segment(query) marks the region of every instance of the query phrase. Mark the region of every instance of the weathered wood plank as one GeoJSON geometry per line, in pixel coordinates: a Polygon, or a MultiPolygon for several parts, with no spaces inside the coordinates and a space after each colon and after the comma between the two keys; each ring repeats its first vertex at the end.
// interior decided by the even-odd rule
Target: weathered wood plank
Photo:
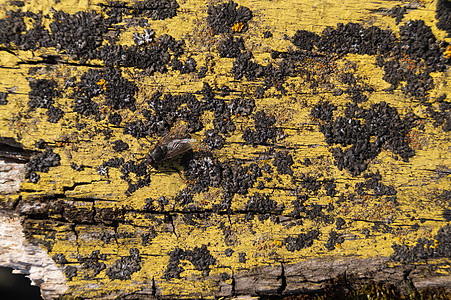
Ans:
{"type": "Polygon", "coordinates": [[[1,2],[0,23],[0,160],[1,237],[8,241],[1,246],[0,265],[14,267],[28,274],[39,285],[45,298],[64,296],[109,299],[120,297],[207,298],[328,292],[335,282],[336,294],[380,281],[394,285],[397,295],[413,295],[428,288],[443,288],[450,293],[450,138],[449,69],[451,54],[448,20],[451,13],[449,2],[441,1],[242,1],[238,2],[157,0],[148,2],[1,2]],[[197,144],[193,152],[185,153],[153,169],[145,157],[163,135],[183,123],[197,144]]]}

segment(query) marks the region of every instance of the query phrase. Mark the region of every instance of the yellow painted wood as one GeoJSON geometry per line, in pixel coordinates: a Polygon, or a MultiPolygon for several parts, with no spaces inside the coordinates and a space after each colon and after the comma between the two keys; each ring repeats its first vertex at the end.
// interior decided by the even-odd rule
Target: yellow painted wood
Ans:
{"type": "MultiPolygon", "coordinates": [[[[70,111],[71,99],[64,97],[55,100],[67,113],[56,125],[46,121],[45,108],[28,112],[28,73],[31,67],[40,67],[34,78],[54,78],[61,87],[67,79],[87,71],[89,67],[64,64],[50,65],[39,64],[38,52],[15,50],[15,54],[0,51],[0,91],[11,91],[8,104],[0,107],[0,137],[12,137],[31,150],[40,138],[45,139],[61,157],[61,165],[41,174],[37,185],[25,180],[21,186],[21,201],[27,205],[38,205],[43,196],[51,195],[82,210],[99,212],[103,209],[124,210],[123,220],[116,229],[102,224],[69,224],[50,217],[46,235],[42,235],[44,223],[30,221],[24,225],[40,227],[33,239],[50,244],[49,255],[64,254],[69,263],[78,267],[78,274],[68,283],[70,287],[66,294],[71,297],[104,298],[144,291],[151,293],[154,279],[158,296],[211,297],[220,294],[219,278],[222,273],[235,274],[257,267],[301,264],[308,260],[353,257],[361,259],[391,256],[393,252],[392,243],[414,245],[419,238],[433,238],[441,227],[447,224],[441,213],[448,204],[439,201],[436,197],[451,186],[450,175],[439,176],[437,170],[449,170],[451,164],[450,135],[434,127],[423,106],[413,99],[408,98],[399,90],[389,93],[383,90],[390,86],[382,80],[383,70],[374,65],[374,56],[348,55],[332,63],[337,72],[330,75],[331,81],[338,82],[337,74],[355,64],[355,73],[376,89],[365,106],[384,101],[397,109],[402,116],[411,111],[424,119],[424,129],[411,132],[411,144],[417,153],[408,163],[395,159],[392,152],[383,150],[369,165],[369,171],[380,172],[384,185],[391,185],[396,189],[399,206],[393,206],[384,197],[366,196],[353,202],[340,202],[321,191],[317,197],[309,199],[306,204],[334,205],[333,217],[342,217],[347,223],[343,232],[345,241],[330,252],[325,247],[329,233],[336,225],[305,219],[302,225],[287,228],[285,222],[275,223],[270,220],[246,219],[243,210],[249,198],[235,195],[230,215],[211,214],[208,219],[196,219],[196,225],[190,225],[183,221],[183,214],[172,198],[186,186],[185,178],[177,173],[154,172],[149,185],[128,196],[124,193],[128,187],[117,169],[110,168],[108,177],[99,175],[96,170],[101,163],[117,156],[110,143],[95,129],[111,128],[112,140],[121,139],[130,145],[130,150],[120,154],[126,161],[143,159],[153,144],[145,139],[138,140],[123,133],[123,129],[109,125],[106,119],[98,122],[84,117],[88,130],[75,131],[77,113],[70,111]],[[130,248],[137,248],[142,258],[140,270],[132,274],[130,280],[111,280],[104,269],[94,278],[91,270],[80,267],[78,256],[88,257],[95,249],[108,256],[102,261],[108,268],[122,257],[128,256],[130,248]],[[181,279],[162,279],[169,262],[169,253],[176,248],[191,250],[206,244],[217,261],[206,278],[188,261],[180,262],[185,271],[180,274],[181,279]],[[290,253],[283,244],[284,238],[317,228],[321,234],[311,247],[290,253]],[[172,215],[172,223],[165,220],[164,214],[155,214],[151,220],[141,211],[148,197],[157,200],[161,195],[171,201],[163,213],[172,215]],[[371,226],[395,216],[392,227],[398,229],[389,233],[373,230],[371,226]],[[139,234],[153,231],[157,234],[148,244],[143,245],[139,234]],[[70,162],[90,166],[79,172],[71,169],[70,162]],[[101,241],[102,234],[117,234],[110,242],[101,241]],[[246,252],[246,263],[240,263],[238,257],[241,252],[246,252]],[[231,233],[225,240],[221,222],[231,233]],[[224,253],[229,247],[235,252],[229,258],[224,253]],[[410,228],[424,218],[417,231],[410,228]],[[371,230],[368,237],[364,228],[371,230]]],[[[394,19],[373,10],[401,5],[402,1],[307,1],[303,0],[281,1],[242,1],[237,3],[251,9],[255,15],[244,35],[247,48],[253,51],[257,62],[267,64],[270,49],[284,50],[295,47],[283,35],[292,36],[299,28],[319,33],[327,26],[335,27],[339,23],[356,22],[399,31],[394,19]],[[267,30],[273,31],[274,39],[263,39],[261,33],[267,30]]],[[[233,59],[220,58],[216,50],[216,37],[211,37],[205,21],[207,6],[217,1],[186,0],[181,2],[177,17],[161,21],[148,21],[158,36],[166,32],[177,39],[184,38],[190,52],[200,66],[204,65],[205,53],[210,52],[216,64],[215,73],[202,80],[191,74],[182,75],[172,72],[145,77],[132,68],[123,68],[124,77],[134,81],[140,89],[137,98],[138,109],[162,85],[164,92],[178,93],[199,91],[204,81],[217,86],[227,83],[232,89],[251,94],[256,85],[246,80],[235,81],[230,73],[233,59]]],[[[294,175],[309,174],[335,179],[338,193],[351,191],[356,182],[364,181],[363,176],[353,176],[345,170],[341,171],[335,166],[331,152],[310,113],[312,107],[320,101],[329,100],[339,107],[350,101],[343,97],[333,97],[319,88],[317,93],[297,94],[295,90],[289,90],[287,96],[256,99],[256,111],[262,109],[277,116],[277,126],[284,128],[285,139],[280,141],[280,146],[292,147],[294,175]],[[300,162],[309,157],[313,163],[308,168],[300,162]]],[[[264,146],[241,145],[243,129],[253,124],[250,118],[234,117],[237,127],[235,134],[227,138],[224,149],[212,151],[221,162],[236,158],[251,159],[268,148],[264,146]]],[[[71,13],[93,9],[99,11],[98,1],[25,1],[24,11],[49,13],[51,8],[71,13]]],[[[249,189],[249,195],[256,193],[272,193],[270,198],[285,206],[284,212],[290,212],[295,195],[290,191],[294,186],[288,175],[279,175],[282,180],[270,182],[278,189],[249,189]]],[[[421,19],[430,26],[438,39],[451,42],[435,25],[435,1],[418,1],[416,9],[409,10],[403,20],[421,19]]],[[[435,88],[429,95],[436,97],[444,93],[451,95],[450,74],[448,70],[434,75],[435,88]]],[[[195,203],[207,210],[221,201],[222,189],[212,189],[195,197],[195,203]]],[[[138,27],[126,30],[120,37],[121,45],[131,45],[133,32],[143,30],[138,27]]],[[[207,113],[202,117],[206,129],[212,128],[212,114],[207,113]]],[[[1,0],[0,18],[11,7],[7,1],[1,0]]],[[[135,120],[137,116],[127,110],[120,110],[124,119],[135,120]]],[[[449,277],[449,268],[442,267],[437,272],[449,277]]],[[[305,63],[319,70],[321,66],[313,61],[305,63]]],[[[298,84],[300,78],[290,78],[286,81],[298,84]]],[[[199,140],[204,136],[202,131],[192,137],[199,140]]],[[[273,160],[258,161],[260,166],[273,160]]]]}

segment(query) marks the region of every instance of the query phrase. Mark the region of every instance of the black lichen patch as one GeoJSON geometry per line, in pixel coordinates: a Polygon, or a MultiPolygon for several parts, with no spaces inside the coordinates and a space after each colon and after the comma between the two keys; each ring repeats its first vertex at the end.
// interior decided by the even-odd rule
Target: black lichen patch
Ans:
{"type": "Polygon", "coordinates": [[[129,145],[123,141],[122,140],[118,140],[113,142],[113,150],[115,150],[117,152],[121,152],[126,150],[129,149],[129,145]]]}
{"type": "Polygon", "coordinates": [[[241,252],[240,254],[239,252],[239,260],[238,258],[239,263],[246,263],[247,259],[246,258],[246,254],[245,252],[241,252]]]}
{"type": "Polygon", "coordinates": [[[183,206],[189,204],[193,202],[193,190],[189,187],[179,191],[179,192],[174,198],[175,203],[176,203],[183,206]]]}
{"type": "Polygon", "coordinates": [[[175,278],[180,279],[180,273],[184,271],[184,268],[180,266],[180,260],[187,260],[191,262],[196,270],[202,271],[203,276],[208,276],[210,271],[210,265],[214,265],[216,263],[216,259],[212,256],[206,245],[202,245],[201,247],[196,247],[192,250],[184,250],[179,248],[175,248],[174,250],[169,253],[169,263],[165,272],[162,278],[168,280],[175,278]]]}
{"type": "Polygon", "coordinates": [[[190,57],[184,62],[184,63],[177,58],[172,59],[170,63],[171,67],[172,65],[172,70],[175,70],[180,72],[180,74],[186,74],[191,73],[196,71],[197,63],[194,58],[190,57]]]}
{"type": "Polygon", "coordinates": [[[117,126],[122,122],[122,118],[120,114],[115,112],[115,113],[109,115],[108,119],[109,123],[117,126]]]}
{"type": "MultiPolygon", "coordinates": [[[[387,186],[380,182],[382,180],[382,176],[378,173],[373,173],[365,174],[363,178],[367,178],[364,182],[360,182],[355,185],[355,189],[357,193],[361,196],[368,195],[372,195],[377,197],[388,196],[396,196],[397,193],[393,186],[387,186]]],[[[393,198],[396,199],[396,197],[393,198]]]]}
{"type": "Polygon", "coordinates": [[[247,144],[266,144],[269,140],[275,143],[279,130],[274,125],[276,121],[275,117],[267,114],[262,110],[255,113],[252,117],[254,121],[254,126],[255,130],[249,129],[251,128],[246,128],[243,134],[243,138],[247,144]]]}
{"type": "Polygon", "coordinates": [[[323,184],[321,180],[318,180],[315,176],[306,174],[302,174],[299,176],[300,184],[301,182],[301,187],[308,191],[310,193],[316,196],[318,192],[321,188],[323,184]]]}
{"type": "Polygon", "coordinates": [[[382,54],[377,57],[377,65],[384,68],[385,73],[383,79],[392,85],[391,89],[396,89],[403,81],[404,83],[401,88],[406,95],[411,96],[423,101],[428,97],[428,91],[434,87],[433,80],[430,73],[437,71],[443,71],[450,60],[442,54],[447,44],[437,40],[429,26],[425,25],[424,21],[419,20],[409,21],[404,25],[400,27],[400,35],[399,46],[392,49],[391,54],[387,56],[382,54]],[[408,59],[404,59],[407,55],[408,59]]]}
{"type": "Polygon", "coordinates": [[[143,247],[144,246],[150,245],[153,239],[158,235],[154,227],[152,226],[145,232],[140,235],[141,237],[143,247]]]}
{"type": "Polygon", "coordinates": [[[275,155],[273,162],[273,166],[277,168],[277,172],[280,174],[286,174],[291,176],[293,175],[293,171],[291,167],[294,163],[293,159],[291,155],[285,152],[279,151],[281,152],[276,152],[275,155]]]}
{"type": "Polygon", "coordinates": [[[55,254],[52,258],[57,264],[63,265],[67,263],[68,262],[64,254],[65,253],[59,253],[55,254]]]}
{"type": "Polygon", "coordinates": [[[192,93],[185,93],[181,95],[163,94],[157,90],[148,101],[148,105],[154,112],[147,112],[144,116],[148,122],[147,128],[140,129],[146,131],[149,135],[156,134],[161,136],[167,133],[177,119],[184,120],[188,123],[187,126],[189,132],[196,132],[203,128],[203,125],[199,118],[205,110],[209,108],[202,105],[202,103],[192,93]]]}
{"type": "Polygon", "coordinates": [[[43,153],[39,154],[30,160],[27,165],[25,178],[28,179],[33,183],[36,183],[39,179],[39,175],[35,172],[48,172],[50,169],[50,167],[55,167],[60,165],[61,158],[59,154],[55,153],[50,149],[46,149],[43,153]]]}
{"type": "Polygon", "coordinates": [[[284,239],[284,244],[287,250],[291,252],[300,250],[312,246],[315,239],[317,239],[320,233],[318,230],[312,230],[305,233],[301,233],[294,237],[290,236],[284,239]]]}
{"type": "Polygon", "coordinates": [[[94,217],[95,222],[104,224],[108,226],[115,227],[117,227],[120,222],[123,222],[124,218],[125,210],[124,208],[119,208],[105,207],[107,208],[98,209],[94,212],[96,213],[94,217]]]}
{"type": "Polygon", "coordinates": [[[255,101],[253,98],[243,97],[239,97],[241,98],[236,98],[232,99],[228,107],[232,115],[239,116],[249,116],[252,112],[255,107],[255,101]]]}
{"type": "Polygon", "coordinates": [[[339,244],[340,244],[344,242],[344,237],[332,230],[329,234],[329,238],[326,244],[325,245],[326,249],[327,249],[330,251],[334,250],[338,243],[339,244]]]}
{"type": "Polygon", "coordinates": [[[319,40],[319,36],[315,33],[304,30],[298,30],[295,34],[292,39],[292,43],[297,47],[300,49],[310,51],[313,49],[315,43],[319,40]]]}
{"type": "Polygon", "coordinates": [[[104,69],[90,69],[80,77],[80,79],[75,85],[74,91],[69,97],[74,99],[73,101],[73,110],[78,113],[85,116],[94,115],[98,115],[100,104],[98,102],[97,98],[101,96],[105,99],[104,104],[111,107],[116,110],[119,109],[129,109],[133,111],[136,109],[135,104],[136,100],[135,95],[138,89],[136,85],[123,77],[120,69],[114,69],[106,68],[104,69]]]}
{"type": "Polygon", "coordinates": [[[23,12],[19,10],[13,11],[11,10],[6,13],[6,17],[0,20],[0,43],[10,48],[14,48],[17,47],[22,50],[35,50],[41,47],[46,47],[54,45],[51,40],[49,33],[43,26],[43,21],[42,12],[38,13],[29,12],[23,12]],[[32,23],[32,28],[26,31],[26,26],[24,20],[25,18],[32,23]]]}
{"type": "Polygon", "coordinates": [[[344,219],[340,217],[339,216],[336,220],[336,222],[335,222],[337,230],[339,230],[343,229],[343,227],[346,223],[344,219]]]}
{"type": "Polygon", "coordinates": [[[403,53],[416,60],[423,59],[425,63],[431,70],[438,71],[443,70],[445,67],[444,63],[447,61],[443,55],[438,41],[434,35],[430,27],[426,25],[424,21],[422,20],[409,21],[405,25],[400,27],[400,40],[402,43],[401,48],[403,53]]]}
{"type": "Polygon", "coordinates": [[[263,38],[269,38],[273,37],[273,35],[271,31],[266,31],[264,32],[263,33],[263,38]]]}
{"type": "Polygon", "coordinates": [[[396,6],[387,11],[388,15],[393,18],[395,18],[395,21],[397,25],[401,22],[403,18],[407,11],[406,7],[404,6],[396,5],[396,6]]]}
{"type": "Polygon", "coordinates": [[[64,273],[67,279],[70,281],[75,277],[77,276],[77,268],[73,266],[65,266],[64,271],[64,273]]]}
{"type": "Polygon", "coordinates": [[[440,228],[436,236],[432,239],[420,238],[415,245],[411,246],[395,244],[392,245],[394,252],[390,257],[392,260],[403,263],[410,263],[419,261],[425,259],[432,258],[436,258],[449,257],[451,254],[451,225],[445,225],[444,227],[440,228]]]}
{"type": "Polygon", "coordinates": [[[207,24],[211,29],[212,34],[215,35],[220,33],[224,33],[245,32],[248,28],[248,23],[253,17],[252,11],[248,8],[243,6],[238,7],[238,4],[230,0],[229,2],[216,5],[217,6],[211,5],[209,6],[207,11],[208,15],[207,18],[207,24]],[[237,27],[232,27],[235,25],[237,27]]]}
{"type": "Polygon", "coordinates": [[[263,221],[269,218],[271,213],[274,214],[281,214],[284,208],[283,204],[278,206],[276,201],[270,199],[269,195],[264,195],[256,193],[255,195],[251,196],[245,207],[246,212],[251,215],[258,214],[259,221],[263,221]]]}
{"type": "Polygon", "coordinates": [[[29,99],[28,105],[31,109],[38,108],[45,108],[49,109],[54,102],[54,98],[61,97],[61,92],[57,88],[58,86],[56,81],[51,79],[33,79],[29,81],[31,91],[29,93],[29,99]]]}
{"type": "Polygon", "coordinates": [[[58,107],[51,105],[46,113],[46,114],[48,117],[47,121],[51,123],[57,123],[64,115],[64,111],[58,107]]]}
{"type": "MultiPolygon", "coordinates": [[[[421,20],[409,21],[400,28],[400,36],[399,40],[390,30],[383,30],[379,27],[373,26],[366,28],[356,23],[338,24],[336,28],[329,27],[325,28],[319,37],[307,31],[298,31],[291,41],[303,50],[317,49],[317,51],[325,53],[335,53],[341,55],[351,53],[373,55],[377,56],[377,65],[384,68],[385,73],[383,79],[392,85],[391,89],[396,89],[401,83],[403,92],[407,95],[423,100],[428,96],[428,91],[433,88],[433,81],[430,72],[443,71],[446,65],[451,61],[442,54],[448,44],[437,40],[429,27],[421,20]]],[[[361,92],[350,96],[358,102],[365,101],[365,97],[361,92]]],[[[276,58],[287,54],[273,50],[272,57],[276,58]]],[[[449,15],[444,12],[440,17],[449,15]]],[[[254,73],[258,66],[252,68],[254,73]]],[[[444,6],[441,1],[440,6],[444,6]]]]}
{"type": "Polygon", "coordinates": [[[62,203],[62,204],[52,209],[56,211],[60,209],[62,210],[61,215],[63,219],[69,222],[73,223],[82,224],[82,223],[87,224],[92,224],[94,219],[95,211],[89,207],[78,207],[72,204],[68,203],[62,203]]]}
{"type": "Polygon", "coordinates": [[[58,51],[64,51],[71,55],[83,60],[95,58],[93,54],[96,49],[102,45],[103,38],[108,32],[114,23],[118,23],[121,19],[120,16],[116,16],[107,18],[103,18],[102,14],[93,11],[83,12],[78,12],[72,15],[58,10],[53,16],[54,21],[49,26],[52,33],[52,40],[58,51]]]}
{"type": "MultiPolygon", "coordinates": [[[[345,117],[336,117],[333,121],[327,117],[327,121],[320,121],[320,131],[324,134],[326,142],[330,145],[341,145],[341,147],[336,147],[331,150],[337,166],[340,170],[345,169],[349,171],[352,175],[357,175],[367,169],[369,161],[376,157],[382,149],[388,149],[406,161],[415,154],[414,150],[410,147],[408,135],[415,123],[416,118],[412,113],[403,118],[398,114],[397,110],[384,102],[380,102],[371,106],[368,110],[353,104],[349,105],[345,110],[345,117]]],[[[330,111],[329,104],[324,102],[317,105],[312,109],[312,115],[317,116],[319,111],[330,111]]]]}
{"type": "Polygon", "coordinates": [[[438,28],[447,32],[449,37],[450,35],[451,37],[451,5],[450,1],[446,0],[438,0],[436,7],[436,18],[438,21],[436,24],[438,28]]]}
{"type": "Polygon", "coordinates": [[[149,185],[151,181],[150,179],[150,175],[147,171],[148,167],[149,167],[147,161],[143,160],[139,162],[136,162],[131,160],[126,162],[122,165],[120,170],[122,174],[120,178],[127,182],[129,186],[125,194],[132,194],[138,189],[149,185]],[[134,173],[134,174],[137,179],[138,180],[134,181],[130,178],[130,173],[134,173]]]}
{"type": "Polygon", "coordinates": [[[220,57],[233,58],[235,58],[239,56],[242,50],[245,50],[244,41],[243,37],[237,38],[238,37],[233,38],[233,36],[228,36],[227,38],[219,42],[217,49],[220,57]]]}
{"type": "Polygon", "coordinates": [[[110,106],[114,109],[122,109],[127,108],[133,111],[136,109],[135,104],[136,101],[135,96],[138,90],[136,84],[122,77],[122,72],[118,69],[105,69],[102,74],[102,78],[105,82],[104,86],[105,92],[105,96],[106,104],[110,106]]]}
{"type": "Polygon", "coordinates": [[[141,257],[137,248],[132,248],[129,250],[130,256],[121,257],[118,261],[117,259],[112,266],[106,269],[106,275],[112,280],[116,279],[123,280],[127,280],[131,279],[131,275],[141,269],[141,257]]]}
{"type": "MultiPolygon", "coordinates": [[[[173,53],[174,57],[178,57],[182,52],[183,41],[176,41],[168,35],[163,35],[153,44],[137,38],[139,44],[127,47],[119,45],[114,45],[123,26],[114,26],[122,21],[122,14],[143,15],[155,19],[164,19],[174,17],[179,6],[175,0],[163,0],[155,1],[138,1],[131,8],[123,3],[117,2],[107,5],[101,5],[106,13],[92,11],[70,14],[60,11],[54,12],[50,26],[50,34],[43,26],[42,13],[36,14],[30,12],[12,11],[7,12],[8,17],[1,20],[0,43],[9,46],[15,45],[24,50],[35,50],[40,47],[55,47],[60,54],[67,54],[85,64],[88,60],[97,59],[104,61],[105,65],[112,67],[120,66],[142,68],[151,73],[156,71],[167,72],[166,66],[170,60],[169,48],[173,53]],[[33,20],[33,28],[27,30],[23,18],[29,18],[33,20]],[[112,28],[117,31],[112,33],[112,28]],[[109,43],[103,43],[108,39],[109,43]]],[[[51,57],[46,60],[54,64],[57,57],[51,57]]],[[[149,36],[146,40],[154,41],[154,36],[149,36]]],[[[192,65],[190,60],[186,65],[192,65]]]]}
{"type": "Polygon", "coordinates": [[[327,122],[331,122],[333,119],[333,112],[338,108],[333,104],[332,104],[327,101],[321,101],[311,109],[311,117],[315,120],[319,120],[327,122]]]}
{"type": "Polygon", "coordinates": [[[8,102],[7,98],[8,94],[9,93],[4,92],[0,92],[0,105],[6,105],[8,102]]]}
{"type": "Polygon", "coordinates": [[[184,174],[186,179],[190,181],[194,182],[193,190],[196,192],[207,191],[209,187],[218,187],[221,185],[223,178],[223,167],[219,160],[206,153],[197,152],[194,156],[185,166],[184,174]]]}
{"type": "Polygon", "coordinates": [[[395,35],[389,30],[383,30],[375,26],[364,28],[361,24],[353,23],[344,24],[339,23],[335,29],[331,27],[326,27],[315,44],[319,51],[332,52],[339,54],[345,54],[349,53],[373,55],[380,53],[387,53],[393,48],[393,43],[396,39],[395,35]]]}
{"type": "Polygon", "coordinates": [[[85,257],[79,256],[78,259],[79,262],[82,263],[82,268],[87,269],[92,271],[92,275],[93,277],[97,276],[100,272],[106,268],[106,267],[105,263],[99,261],[102,260],[106,260],[106,254],[100,254],[100,250],[94,250],[89,256],[85,257]]]}
{"type": "Polygon", "coordinates": [[[230,257],[234,252],[235,251],[230,248],[227,248],[224,252],[224,254],[228,257],[230,257]]]}
{"type": "Polygon", "coordinates": [[[104,93],[101,79],[103,79],[102,72],[99,70],[93,69],[89,69],[87,72],[80,76],[80,81],[75,84],[74,94],[68,96],[74,99],[72,109],[76,112],[80,114],[85,116],[94,115],[98,114],[99,110],[99,105],[91,99],[98,97],[104,93]]]}
{"type": "Polygon", "coordinates": [[[435,109],[432,105],[428,107],[427,106],[427,111],[430,117],[434,120],[433,125],[435,127],[442,126],[443,131],[447,132],[451,131],[451,103],[450,101],[446,101],[447,97],[446,93],[441,95],[441,96],[437,98],[438,108],[439,109],[435,109]]]}
{"type": "Polygon", "coordinates": [[[201,142],[204,144],[208,146],[210,150],[217,149],[222,149],[224,145],[225,141],[225,139],[216,131],[218,130],[210,129],[205,132],[205,139],[201,142]]]}
{"type": "Polygon", "coordinates": [[[264,75],[263,71],[263,67],[259,64],[253,61],[253,56],[252,52],[248,51],[244,51],[237,56],[234,61],[231,72],[234,76],[235,80],[242,79],[244,77],[250,81],[256,80],[258,77],[262,77],[264,75]]]}
{"type": "Polygon", "coordinates": [[[256,163],[246,165],[242,162],[237,160],[224,163],[221,163],[217,158],[213,158],[210,153],[202,152],[195,152],[189,161],[184,162],[185,169],[184,174],[190,184],[191,191],[196,193],[208,190],[209,187],[221,187],[223,191],[224,199],[222,203],[213,205],[214,210],[226,210],[230,207],[232,198],[236,194],[245,195],[254,184],[258,177],[262,176],[262,172],[256,163]]]}
{"type": "MultiPolygon", "coordinates": [[[[162,20],[175,17],[177,14],[177,9],[180,7],[176,0],[146,0],[140,1],[135,2],[130,13],[135,16],[145,16],[153,20],[162,20]]],[[[126,8],[126,12],[131,10],[127,9],[126,8]]]]}
{"type": "Polygon", "coordinates": [[[151,45],[137,46],[107,45],[100,48],[97,56],[104,61],[105,65],[111,67],[115,66],[134,67],[147,70],[152,75],[154,72],[167,73],[167,65],[170,61],[170,55],[166,49],[156,44],[149,44],[151,45]]]}
{"type": "Polygon", "coordinates": [[[20,11],[13,11],[11,10],[6,13],[6,17],[0,20],[0,43],[6,46],[10,46],[13,44],[19,46],[21,43],[21,34],[26,31],[26,26],[23,19],[25,15],[20,11]]]}

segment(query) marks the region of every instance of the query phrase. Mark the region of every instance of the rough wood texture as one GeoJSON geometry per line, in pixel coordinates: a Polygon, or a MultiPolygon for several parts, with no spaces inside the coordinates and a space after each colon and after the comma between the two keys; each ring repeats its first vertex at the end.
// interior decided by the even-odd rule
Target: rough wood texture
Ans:
{"type": "Polygon", "coordinates": [[[100,299],[125,298],[204,298],[312,293],[345,293],[379,281],[395,285],[390,296],[415,295],[430,287],[446,296],[450,291],[451,216],[450,185],[451,164],[450,137],[450,32],[451,5],[446,1],[241,1],[237,2],[160,0],[131,2],[66,1],[26,2],[1,0],[0,20],[0,159],[1,246],[0,264],[25,271],[40,288],[45,299],[59,295],[100,299]],[[175,128],[185,128],[197,143],[194,150],[165,161],[153,169],[147,155],[161,137],[175,128]]]}

